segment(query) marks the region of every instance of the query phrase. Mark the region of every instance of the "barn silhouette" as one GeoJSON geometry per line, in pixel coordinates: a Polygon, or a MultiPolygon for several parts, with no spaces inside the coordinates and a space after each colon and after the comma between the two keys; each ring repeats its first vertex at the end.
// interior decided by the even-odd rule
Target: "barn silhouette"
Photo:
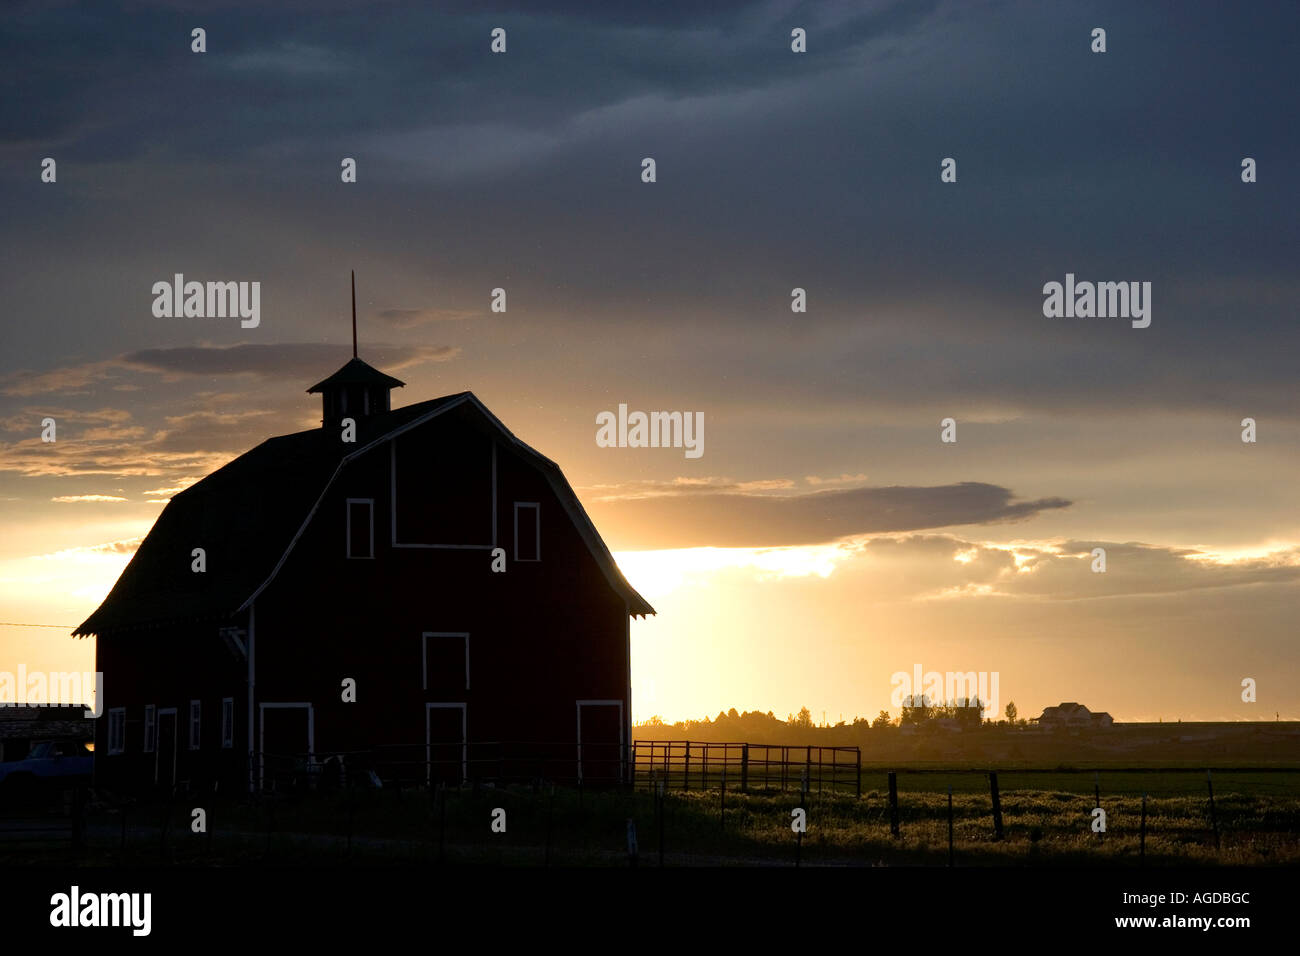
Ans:
{"type": "Polygon", "coordinates": [[[470,391],[391,409],[391,389],[404,385],[354,356],[310,391],[322,396],[322,427],[269,439],[172,498],[103,603],[73,634],[97,636],[97,668],[104,673],[105,716],[96,723],[96,784],[106,788],[271,789],[320,780],[322,766],[408,783],[541,777],[592,783],[626,780],[630,741],[630,618],[655,611],[626,581],[558,466],[514,436],[470,391]],[[343,441],[350,419],[355,441],[343,441]]]}

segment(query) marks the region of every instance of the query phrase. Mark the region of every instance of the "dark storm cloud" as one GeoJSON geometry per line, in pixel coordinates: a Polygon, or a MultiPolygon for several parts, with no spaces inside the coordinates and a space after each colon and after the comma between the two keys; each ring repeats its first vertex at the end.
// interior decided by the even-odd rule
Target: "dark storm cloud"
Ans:
{"type": "MultiPolygon", "coordinates": [[[[131,4],[117,11],[97,2],[56,6],[29,4],[0,41],[0,55],[7,57],[14,112],[0,131],[4,142],[41,142],[53,138],[92,143],[104,154],[150,152],[159,115],[172,125],[166,148],[189,156],[214,150],[233,159],[264,143],[463,122],[511,120],[542,127],[595,108],[655,92],[678,96],[772,83],[772,50],[786,48],[790,28],[763,3],[644,5],[583,4],[537,9],[534,4],[476,5],[384,4],[383,14],[351,3],[310,16],[281,4],[131,4]],[[510,46],[507,56],[486,56],[491,30],[506,27],[510,46]],[[207,31],[207,54],[190,52],[190,30],[199,25],[207,31]],[[75,55],[77,70],[53,71],[52,64],[75,55]]],[[[891,2],[868,5],[820,38],[822,58],[805,66],[813,72],[828,69],[867,32],[901,28],[921,20],[936,4],[891,2]]],[[[811,5],[797,21],[811,27],[824,17],[811,5]]]]}
{"type": "Polygon", "coordinates": [[[1054,497],[1018,502],[1009,489],[986,483],[964,482],[958,484],[928,487],[867,487],[792,495],[719,494],[713,491],[593,502],[589,510],[595,522],[614,547],[631,546],[646,550],[708,546],[729,547],[768,547],[819,544],[849,536],[1023,520],[1051,510],[1069,507],[1072,502],[1054,497]]]}
{"type": "MultiPolygon", "coordinates": [[[[1043,410],[1250,406],[1273,414],[1296,410],[1287,355],[1300,347],[1294,267],[1300,180],[1285,171],[1300,147],[1293,114],[1300,7],[1181,3],[1176,14],[1135,4],[785,3],[486,5],[284,5],[168,3],[22,5],[0,38],[0,173],[17,271],[27,244],[83,233],[77,213],[111,222],[156,276],[173,272],[155,236],[209,255],[214,229],[178,229],[176,223],[217,221],[220,246],[253,250],[294,277],[335,269],[341,246],[381,257],[389,279],[442,271],[437,305],[456,311],[509,276],[512,303],[529,303],[531,321],[587,327],[598,316],[608,341],[705,328],[765,354],[774,367],[710,360],[736,391],[788,390],[805,407],[854,401],[982,401],[1043,410]],[[1046,320],[1041,287],[1069,272],[1091,280],[1149,279],[1154,285],[1153,327],[1134,331],[1107,320],[1046,320]],[[36,181],[34,164],[47,153],[62,157],[58,200],[36,181]],[[360,181],[339,194],[339,157],[356,156],[360,181]],[[499,24],[509,29],[509,54],[487,54],[488,31],[499,24]],[[1242,185],[1237,165],[1245,154],[1260,160],[1260,182],[1242,185]],[[810,313],[794,317],[787,306],[793,285],[808,289],[810,313]],[[1088,52],[1091,25],[1107,25],[1109,53],[1088,52]],[[642,186],[638,163],[648,154],[659,161],[659,182],[642,186]],[[809,54],[789,53],[789,29],[808,28],[809,54]],[[189,53],[189,28],[207,28],[209,53],[189,53]],[[958,159],[958,184],[939,183],[939,159],[958,159]]],[[[418,298],[393,296],[380,318],[398,330],[422,324],[418,298]]],[[[39,345],[24,338],[12,361],[28,366],[39,345]]]]}
{"type": "MultiPolygon", "coordinates": [[[[129,372],[159,373],[169,378],[184,376],[250,375],[266,378],[314,380],[345,362],[348,357],[337,346],[320,343],[280,343],[276,344],[245,344],[230,346],[197,346],[141,349],[113,359],[62,367],[43,373],[21,371],[0,379],[0,393],[23,396],[64,392],[77,394],[129,372]]],[[[447,346],[421,345],[402,346],[377,344],[367,346],[367,359],[393,372],[433,362],[449,361],[457,355],[457,349],[447,346]]]]}
{"type": "MultiPolygon", "coordinates": [[[[205,376],[229,374],[250,374],[268,377],[305,378],[342,364],[346,359],[337,346],[314,343],[285,343],[281,344],[245,344],[225,347],[209,346],[145,349],[122,356],[123,365],[169,374],[205,376]]],[[[372,344],[367,346],[367,360],[393,372],[430,362],[443,362],[455,357],[456,349],[445,346],[397,346],[372,344]]]]}

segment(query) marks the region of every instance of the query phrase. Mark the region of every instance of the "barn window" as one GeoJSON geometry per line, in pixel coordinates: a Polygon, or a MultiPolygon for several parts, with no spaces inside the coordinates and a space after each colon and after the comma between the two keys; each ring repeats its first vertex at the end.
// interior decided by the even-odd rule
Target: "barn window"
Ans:
{"type": "Polygon", "coordinates": [[[191,699],[189,711],[189,749],[196,750],[200,748],[201,736],[201,701],[191,699]]]}
{"type": "Polygon", "coordinates": [[[229,697],[222,700],[221,724],[221,746],[228,749],[233,747],[234,725],[234,699],[229,697]]]}
{"type": "Polygon", "coordinates": [[[122,754],[125,750],[125,734],[126,708],[111,708],[109,712],[108,735],[108,751],[110,755],[122,754]]]}
{"type": "Polygon", "coordinates": [[[145,706],[144,728],[143,741],[143,751],[147,753],[151,753],[155,751],[156,743],[156,705],[150,704],[145,706]]]}
{"type": "Polygon", "coordinates": [[[469,634],[465,632],[424,632],[422,637],[423,645],[423,689],[444,692],[468,691],[470,685],[469,634]]]}
{"type": "Polygon", "coordinates": [[[538,503],[530,502],[514,502],[515,560],[533,562],[540,560],[540,507],[538,503]]]}
{"type": "Polygon", "coordinates": [[[373,499],[351,499],[347,500],[347,557],[353,559],[370,559],[374,557],[373,538],[373,499]]]}

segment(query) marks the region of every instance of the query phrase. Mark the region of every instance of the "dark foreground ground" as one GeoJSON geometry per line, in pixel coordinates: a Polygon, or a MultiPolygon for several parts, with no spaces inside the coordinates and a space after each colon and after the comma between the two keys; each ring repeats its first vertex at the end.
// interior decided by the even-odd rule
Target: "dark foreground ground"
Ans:
{"type": "Polygon", "coordinates": [[[119,865],[412,864],[629,867],[682,866],[936,866],[1080,865],[1110,867],[1186,865],[1293,865],[1300,862],[1300,777],[1297,773],[1215,775],[1213,804],[1203,776],[1181,773],[1129,775],[1004,775],[999,797],[1003,834],[998,837],[987,777],[979,774],[899,775],[898,834],[894,836],[884,775],[864,773],[864,793],[739,793],[732,789],[668,793],[659,802],[646,790],[585,791],[545,786],[449,790],[444,792],[380,790],[245,798],[177,797],[168,804],[120,800],[90,792],[81,828],[76,827],[69,794],[37,805],[0,807],[0,867],[33,864],[119,865]],[[792,810],[805,809],[807,830],[801,838],[792,829],[792,810]],[[1104,834],[1093,830],[1098,790],[1106,824],[1104,834]],[[953,789],[949,849],[949,786],[953,789]]]}

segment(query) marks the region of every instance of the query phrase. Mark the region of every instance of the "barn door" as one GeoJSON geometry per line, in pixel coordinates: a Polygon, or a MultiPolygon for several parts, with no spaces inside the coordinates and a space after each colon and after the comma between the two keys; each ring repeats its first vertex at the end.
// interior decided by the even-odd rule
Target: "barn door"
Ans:
{"type": "Polygon", "coordinates": [[[261,776],[261,789],[281,791],[306,789],[314,766],[314,715],[311,703],[259,703],[260,721],[259,741],[261,776]]]}
{"type": "Polygon", "coordinates": [[[578,700],[577,707],[578,773],[583,786],[612,786],[622,782],[625,756],[623,730],[623,702],[619,700],[578,700]]]}
{"type": "Polygon", "coordinates": [[[468,776],[467,720],[466,703],[457,702],[453,703],[426,703],[426,752],[427,782],[431,788],[441,783],[450,786],[459,786],[468,776]]]}

